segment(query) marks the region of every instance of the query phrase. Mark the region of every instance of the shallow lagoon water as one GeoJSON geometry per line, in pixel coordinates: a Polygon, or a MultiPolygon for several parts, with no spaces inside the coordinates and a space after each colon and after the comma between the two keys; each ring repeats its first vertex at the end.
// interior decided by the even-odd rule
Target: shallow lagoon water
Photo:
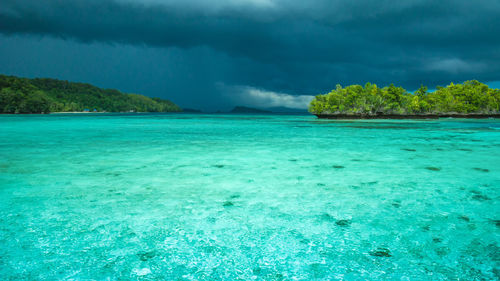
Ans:
{"type": "Polygon", "coordinates": [[[312,116],[266,115],[213,115],[151,114],[112,115],[0,116],[0,279],[53,279],[230,280],[303,280],[318,279],[341,280],[450,280],[500,279],[500,120],[452,120],[409,121],[399,120],[344,121],[319,120],[312,116]]]}

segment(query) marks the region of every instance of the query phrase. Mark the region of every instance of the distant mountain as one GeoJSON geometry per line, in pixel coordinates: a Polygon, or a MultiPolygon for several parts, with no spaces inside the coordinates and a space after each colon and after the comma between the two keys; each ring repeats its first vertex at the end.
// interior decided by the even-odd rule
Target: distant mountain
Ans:
{"type": "Polygon", "coordinates": [[[202,113],[202,111],[197,109],[185,108],[184,109],[183,107],[182,112],[187,113],[202,113]]]}
{"type": "Polygon", "coordinates": [[[307,110],[308,109],[298,109],[283,107],[271,107],[262,109],[260,108],[255,108],[243,106],[236,106],[228,113],[300,113],[309,114],[307,110]]]}
{"type": "Polygon", "coordinates": [[[271,107],[265,109],[275,113],[308,113],[308,110],[306,109],[300,109],[284,107],[271,107]]]}
{"type": "Polygon", "coordinates": [[[0,113],[38,113],[61,112],[179,112],[183,110],[171,101],[158,98],[152,98],[137,94],[126,94],[114,89],[102,89],[90,84],[71,82],[46,78],[38,78],[34,79],[22,78],[11,76],[0,75],[0,113]]]}
{"type": "Polygon", "coordinates": [[[233,108],[229,113],[271,113],[271,111],[254,108],[243,106],[237,106],[233,108]]]}

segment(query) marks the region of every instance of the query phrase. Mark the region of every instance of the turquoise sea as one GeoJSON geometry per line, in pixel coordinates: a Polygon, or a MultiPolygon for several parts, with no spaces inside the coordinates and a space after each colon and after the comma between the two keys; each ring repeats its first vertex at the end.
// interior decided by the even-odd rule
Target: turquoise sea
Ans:
{"type": "Polygon", "coordinates": [[[500,120],[452,120],[410,121],[392,120],[346,121],[319,120],[308,115],[89,114],[83,115],[0,115],[0,279],[47,280],[408,280],[499,280],[500,273],[500,120]]]}

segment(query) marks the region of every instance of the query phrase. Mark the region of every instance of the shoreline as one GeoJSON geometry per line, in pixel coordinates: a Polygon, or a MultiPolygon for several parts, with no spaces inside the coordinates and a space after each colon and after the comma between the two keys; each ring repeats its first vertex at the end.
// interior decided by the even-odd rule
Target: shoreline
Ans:
{"type": "Polygon", "coordinates": [[[385,114],[373,115],[366,115],[344,114],[314,114],[320,119],[419,119],[423,120],[430,119],[449,118],[468,119],[481,119],[500,118],[500,114],[433,114],[411,115],[405,115],[391,114],[383,115],[385,114]]]}
{"type": "Polygon", "coordinates": [[[110,113],[108,112],[83,112],[74,111],[70,112],[50,112],[46,114],[82,114],[99,113],[110,113]]]}
{"type": "Polygon", "coordinates": [[[73,111],[71,112],[57,112],[37,113],[0,113],[0,114],[7,115],[41,115],[60,114],[115,114],[128,113],[126,114],[133,113],[183,113],[181,112],[176,112],[178,111],[172,112],[110,112],[105,111],[93,112],[85,112],[73,111]]]}

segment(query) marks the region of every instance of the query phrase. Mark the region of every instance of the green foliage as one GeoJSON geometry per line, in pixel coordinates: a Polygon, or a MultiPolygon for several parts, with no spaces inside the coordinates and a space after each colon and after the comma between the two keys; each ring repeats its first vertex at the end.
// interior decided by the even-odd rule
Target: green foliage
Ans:
{"type": "Polygon", "coordinates": [[[151,98],[136,94],[125,94],[113,89],[102,89],[89,84],[64,81],[52,79],[30,79],[11,76],[0,75],[0,113],[37,113],[60,112],[82,111],[87,110],[91,111],[95,110],[101,112],[126,112],[130,111],[139,112],[178,112],[182,110],[177,105],[170,101],[157,98],[151,98]]]}
{"type": "Polygon", "coordinates": [[[451,84],[446,87],[438,87],[435,92],[429,93],[427,87],[422,85],[414,94],[410,93],[403,88],[392,85],[383,88],[379,88],[374,84],[367,83],[364,87],[357,85],[353,85],[343,88],[339,85],[328,94],[316,96],[311,102],[309,107],[309,111],[315,114],[360,114],[364,115],[385,114],[467,114],[471,113],[478,114],[488,114],[499,113],[500,105],[500,90],[495,89],[491,89],[486,85],[475,80],[467,81],[462,84],[451,84]]]}

